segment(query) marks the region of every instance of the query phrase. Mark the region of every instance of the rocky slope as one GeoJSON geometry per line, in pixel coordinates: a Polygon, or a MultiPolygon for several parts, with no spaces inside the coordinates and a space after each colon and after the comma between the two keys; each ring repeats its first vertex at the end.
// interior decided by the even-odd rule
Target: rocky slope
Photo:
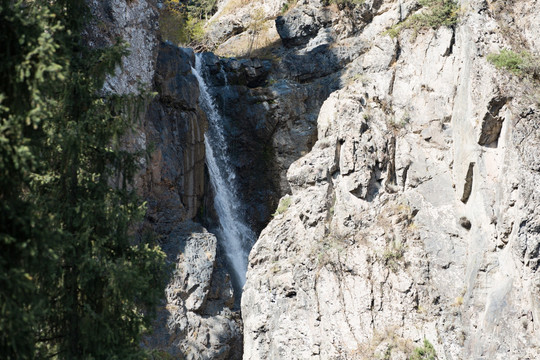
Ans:
{"type": "Polygon", "coordinates": [[[89,2],[98,20],[87,36],[91,45],[100,46],[121,35],[133,49],[116,77],[109,80],[107,90],[123,93],[137,92],[140,82],[159,94],[147,104],[139,126],[126,141],[126,147],[154,150],[142,161],[137,186],[150,205],[144,227],[155,231],[172,267],[153,333],[145,339],[145,346],[178,359],[238,359],[279,359],[408,359],[426,338],[433,346],[439,359],[536,359],[539,353],[540,291],[540,227],[537,207],[540,187],[540,119],[536,80],[520,78],[487,62],[486,55],[506,47],[540,53],[540,5],[531,0],[462,2],[457,26],[420,30],[404,29],[393,39],[385,31],[420,10],[417,1],[366,0],[358,6],[336,5],[320,0],[222,1],[208,31],[218,54],[259,55],[265,59],[230,59],[204,54],[208,84],[226,121],[227,137],[234,150],[230,155],[240,177],[246,213],[255,229],[265,228],[252,251],[242,302],[243,330],[219,241],[196,221],[212,223],[211,191],[205,174],[204,133],[208,125],[198,102],[199,88],[191,72],[195,54],[158,41],[157,8],[150,0],[89,2]],[[272,221],[266,226],[274,207],[278,208],[272,221]],[[286,2],[290,10],[280,12],[286,2]]]}
{"type": "MultiPolygon", "coordinates": [[[[326,99],[317,119],[318,139],[310,153],[292,164],[286,175],[293,194],[281,200],[280,212],[262,233],[250,256],[250,265],[242,299],[244,327],[244,359],[369,359],[373,358],[406,359],[427,338],[441,359],[535,359],[539,351],[540,280],[538,269],[540,244],[536,199],[540,186],[538,167],[538,104],[532,93],[537,85],[496,69],[486,61],[486,54],[510,45],[516,34],[521,34],[521,45],[538,54],[533,34],[539,34],[532,2],[522,1],[496,9],[500,4],[477,1],[463,3],[459,23],[454,29],[444,28],[415,32],[405,29],[393,40],[383,32],[416,9],[415,2],[365,2],[364,9],[379,7],[349,41],[364,41],[366,49],[345,68],[349,83],[326,99]]],[[[324,31],[336,31],[342,22],[338,21],[307,35],[314,40],[324,31]]]]}

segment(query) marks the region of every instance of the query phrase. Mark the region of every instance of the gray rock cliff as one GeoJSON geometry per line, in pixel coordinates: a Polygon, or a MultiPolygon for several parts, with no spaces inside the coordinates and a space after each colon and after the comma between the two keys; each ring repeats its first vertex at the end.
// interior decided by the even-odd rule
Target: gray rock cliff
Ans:
{"type": "MultiPolygon", "coordinates": [[[[292,164],[286,173],[292,194],[281,200],[281,211],[263,231],[250,256],[250,263],[242,300],[244,327],[244,359],[407,359],[426,339],[433,345],[439,359],[535,359],[539,352],[540,278],[538,268],[540,241],[535,198],[540,189],[538,173],[538,103],[530,94],[535,85],[497,69],[486,61],[486,55],[510,45],[506,20],[500,20],[486,1],[462,3],[462,14],[457,27],[422,31],[404,30],[393,40],[383,32],[401,19],[406,9],[414,9],[413,2],[385,2],[354,36],[368,47],[345,68],[342,77],[346,85],[327,98],[319,112],[317,141],[309,153],[292,164]]],[[[525,39],[537,30],[532,11],[502,8],[515,19],[511,30],[525,39]]],[[[536,54],[539,49],[533,40],[526,40],[521,44],[536,54]]],[[[300,31],[301,44],[307,35],[300,31]]]]}

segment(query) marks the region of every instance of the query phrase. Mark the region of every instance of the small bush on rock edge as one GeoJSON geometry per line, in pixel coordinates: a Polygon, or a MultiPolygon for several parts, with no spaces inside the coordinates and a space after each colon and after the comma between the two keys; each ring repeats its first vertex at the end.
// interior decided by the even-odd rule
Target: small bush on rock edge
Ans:
{"type": "Polygon", "coordinates": [[[530,53],[525,51],[515,52],[511,50],[504,49],[497,53],[492,53],[487,56],[487,60],[497,67],[499,69],[505,69],[517,75],[531,75],[536,78],[540,72],[540,60],[536,58],[530,53]]]}
{"type": "Polygon", "coordinates": [[[414,37],[421,30],[430,28],[437,29],[443,26],[449,27],[454,26],[457,22],[459,14],[459,6],[455,0],[420,0],[419,4],[423,7],[424,11],[412,15],[402,22],[395,25],[385,32],[393,38],[398,36],[403,29],[414,29],[414,37]]]}
{"type": "Polygon", "coordinates": [[[416,347],[412,355],[409,359],[410,360],[437,360],[438,358],[435,350],[432,344],[426,339],[424,339],[424,342],[422,347],[416,347]]]}
{"type": "Polygon", "coordinates": [[[287,210],[291,203],[291,197],[288,197],[288,196],[281,199],[277,209],[273,216],[275,216],[279,215],[283,213],[287,210]]]}

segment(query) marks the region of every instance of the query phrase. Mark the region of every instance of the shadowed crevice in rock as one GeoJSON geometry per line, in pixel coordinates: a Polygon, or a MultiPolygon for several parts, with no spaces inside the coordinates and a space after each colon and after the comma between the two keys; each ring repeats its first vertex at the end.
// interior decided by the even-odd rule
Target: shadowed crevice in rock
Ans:
{"type": "Polygon", "coordinates": [[[396,192],[396,186],[397,186],[395,161],[396,151],[396,139],[393,135],[388,143],[388,153],[387,174],[387,178],[385,183],[386,191],[391,192],[396,192]]]}
{"type": "Polygon", "coordinates": [[[482,120],[478,142],[479,145],[497,147],[497,145],[504,120],[504,114],[500,114],[501,109],[512,99],[510,97],[498,96],[490,100],[487,106],[487,110],[482,120]]]}
{"type": "Polygon", "coordinates": [[[475,163],[471,162],[468,167],[463,187],[463,191],[462,195],[461,200],[463,203],[467,203],[472,191],[474,173],[474,169],[475,163]]]}
{"type": "Polygon", "coordinates": [[[443,55],[443,57],[447,57],[453,54],[453,50],[455,43],[456,34],[456,30],[454,26],[452,29],[452,37],[450,41],[449,45],[447,49],[443,55]]]}

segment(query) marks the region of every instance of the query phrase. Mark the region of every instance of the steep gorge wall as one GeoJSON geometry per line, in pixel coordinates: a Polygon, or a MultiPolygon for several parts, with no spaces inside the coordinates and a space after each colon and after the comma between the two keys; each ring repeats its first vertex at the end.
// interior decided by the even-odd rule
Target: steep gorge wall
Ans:
{"type": "Polygon", "coordinates": [[[143,346],[154,350],[155,356],[194,359],[233,359],[241,357],[242,338],[239,314],[236,309],[232,285],[216,237],[194,221],[200,218],[206,191],[204,134],[208,126],[206,116],[198,104],[199,86],[190,69],[195,65],[193,51],[180,49],[172,44],[160,43],[156,2],[150,1],[107,0],[89,2],[95,18],[86,35],[90,46],[104,46],[112,43],[118,36],[129,43],[130,54],[123,59],[122,67],[118,69],[116,76],[108,80],[105,90],[121,94],[138,93],[141,88],[158,94],[143,106],[138,125],[125,139],[125,147],[149,152],[140,162],[141,169],[134,182],[140,194],[148,203],[148,211],[139,232],[144,233],[148,228],[156,235],[156,239],[166,253],[171,272],[157,316],[152,333],[145,337],[143,346]]]}
{"type": "MultiPolygon", "coordinates": [[[[510,44],[501,26],[513,23],[494,14],[493,5],[479,0],[463,4],[461,20],[456,28],[421,31],[403,30],[397,39],[391,39],[383,32],[415,9],[415,2],[385,2],[354,38],[364,39],[367,49],[346,68],[357,76],[325,101],[318,118],[318,139],[310,153],[292,164],[286,175],[292,191],[288,208],[270,222],[253,249],[241,306],[244,323],[244,359],[333,359],[408,358],[425,337],[433,344],[440,359],[532,359],[538,356],[540,280],[538,270],[540,239],[537,222],[535,195],[540,189],[538,173],[538,103],[531,94],[537,86],[494,68],[484,56],[510,44]]],[[[532,40],[531,33],[538,33],[532,2],[515,2],[523,11],[498,10],[517,17],[511,31],[532,40]]],[[[521,43],[538,54],[534,40],[521,43]]],[[[375,3],[366,1],[365,8],[375,3]]]]}

